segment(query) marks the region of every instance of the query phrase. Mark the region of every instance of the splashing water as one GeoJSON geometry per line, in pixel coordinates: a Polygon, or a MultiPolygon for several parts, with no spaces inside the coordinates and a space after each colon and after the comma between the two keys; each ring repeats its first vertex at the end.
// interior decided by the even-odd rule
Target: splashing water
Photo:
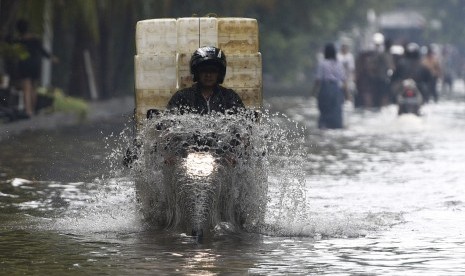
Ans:
{"type": "MultiPolygon", "coordinates": [[[[304,129],[284,115],[264,112],[258,121],[252,122],[249,114],[211,116],[164,114],[155,120],[148,120],[138,131],[139,158],[128,168],[121,166],[122,156],[128,146],[132,148],[134,137],[129,126],[121,134],[106,137],[110,170],[94,183],[82,184],[88,187],[94,187],[88,195],[83,195],[82,200],[71,200],[66,212],[59,215],[60,217],[46,224],[56,229],[79,231],[93,231],[102,232],[120,229],[135,231],[140,227],[161,227],[189,232],[195,228],[206,228],[216,234],[228,233],[243,230],[271,235],[303,235],[298,226],[307,220],[305,184],[305,173],[302,166],[306,152],[304,148],[304,129]],[[203,155],[209,153],[213,160],[211,173],[205,176],[196,176],[187,169],[186,164],[189,150],[203,155]]],[[[192,168],[199,169],[198,164],[192,168]]]]}
{"type": "MultiPolygon", "coordinates": [[[[121,165],[122,155],[128,146],[132,147],[134,136],[129,126],[120,134],[106,137],[108,158],[111,164],[109,172],[95,183],[85,184],[99,188],[76,210],[70,209],[73,213],[56,221],[54,228],[105,231],[113,229],[163,228],[189,233],[195,228],[207,228],[215,234],[226,234],[240,230],[275,236],[337,237],[344,236],[355,237],[391,224],[358,214],[323,214],[311,206],[311,199],[307,194],[309,188],[307,179],[309,160],[315,159],[312,148],[305,139],[306,129],[284,114],[264,112],[258,122],[251,122],[248,114],[209,116],[164,114],[155,120],[149,120],[138,130],[139,157],[128,170],[121,165]],[[212,152],[212,172],[206,176],[194,177],[187,167],[187,149],[203,155],[212,152]],[[237,143],[238,138],[246,139],[246,143],[237,143]]],[[[190,167],[199,169],[198,164],[190,167]]],[[[401,219],[393,219],[396,224],[401,219]]]]}
{"type": "Polygon", "coordinates": [[[305,153],[302,149],[304,137],[304,129],[285,116],[266,112],[261,115],[259,122],[251,121],[249,113],[232,115],[201,116],[194,114],[177,115],[173,114],[163,114],[153,120],[148,120],[140,129],[136,138],[138,157],[129,170],[129,174],[134,180],[140,209],[146,221],[159,226],[190,231],[188,227],[205,229],[232,228],[275,235],[279,235],[289,223],[305,219],[305,205],[306,199],[302,161],[305,153]],[[214,161],[211,174],[204,176],[193,175],[186,167],[186,160],[191,152],[209,154],[214,161]],[[225,222],[230,225],[220,228],[225,222]]]}

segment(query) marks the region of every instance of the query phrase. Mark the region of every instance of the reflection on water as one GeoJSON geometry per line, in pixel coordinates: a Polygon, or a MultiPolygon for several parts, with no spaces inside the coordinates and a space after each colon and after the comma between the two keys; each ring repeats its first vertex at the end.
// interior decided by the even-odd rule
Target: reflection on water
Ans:
{"type": "Polygon", "coordinates": [[[37,132],[32,140],[30,133],[0,146],[0,220],[0,266],[5,274],[40,274],[66,272],[71,274],[138,275],[170,274],[214,275],[227,273],[266,275],[294,274],[301,275],[315,274],[340,275],[368,274],[373,275],[463,275],[465,264],[464,229],[465,188],[462,184],[465,155],[465,110],[461,93],[454,98],[425,106],[423,117],[397,116],[395,106],[390,106],[377,111],[360,111],[346,106],[346,130],[320,131],[316,129],[317,110],[314,101],[300,98],[271,98],[268,107],[272,113],[278,112],[286,115],[270,116],[270,131],[277,143],[270,143],[270,147],[292,140],[288,147],[277,148],[269,163],[269,211],[276,219],[265,234],[229,234],[208,238],[199,244],[184,234],[152,229],[141,222],[137,207],[133,180],[118,165],[126,141],[118,134],[125,129],[124,122],[110,122],[98,133],[99,126],[89,126],[74,130],[37,132]],[[304,187],[302,192],[294,187],[304,187]]]}

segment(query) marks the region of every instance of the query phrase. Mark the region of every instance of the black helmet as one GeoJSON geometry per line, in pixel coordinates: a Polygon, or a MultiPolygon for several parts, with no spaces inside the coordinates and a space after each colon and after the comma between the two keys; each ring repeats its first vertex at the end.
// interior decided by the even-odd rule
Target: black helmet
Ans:
{"type": "Polygon", "coordinates": [[[216,65],[219,69],[219,76],[218,81],[220,84],[223,83],[226,72],[226,57],[223,51],[213,46],[205,46],[196,50],[193,54],[190,61],[190,71],[193,76],[193,80],[194,82],[198,81],[197,70],[200,65],[216,65]]]}
{"type": "Polygon", "coordinates": [[[420,48],[418,44],[417,43],[411,42],[412,43],[408,43],[405,48],[405,56],[409,58],[416,59],[420,58],[420,48]]]}

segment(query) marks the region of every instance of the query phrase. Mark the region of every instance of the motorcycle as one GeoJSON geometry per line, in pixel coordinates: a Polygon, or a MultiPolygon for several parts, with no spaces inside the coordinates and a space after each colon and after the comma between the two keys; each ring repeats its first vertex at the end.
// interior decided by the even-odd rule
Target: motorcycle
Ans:
{"type": "Polygon", "coordinates": [[[156,115],[146,127],[145,136],[139,148],[139,173],[136,179],[136,191],[142,213],[146,220],[167,229],[177,229],[189,233],[195,237],[202,237],[219,230],[235,231],[244,230],[255,231],[263,223],[266,204],[267,186],[264,164],[264,153],[259,151],[253,144],[251,133],[255,122],[225,116],[220,117],[192,115],[174,116],[156,115]]]}
{"type": "Polygon", "coordinates": [[[420,108],[423,102],[423,99],[420,91],[417,87],[416,82],[412,79],[404,79],[401,84],[400,90],[397,97],[398,111],[398,115],[407,114],[407,113],[414,114],[418,116],[420,115],[420,108]]]}

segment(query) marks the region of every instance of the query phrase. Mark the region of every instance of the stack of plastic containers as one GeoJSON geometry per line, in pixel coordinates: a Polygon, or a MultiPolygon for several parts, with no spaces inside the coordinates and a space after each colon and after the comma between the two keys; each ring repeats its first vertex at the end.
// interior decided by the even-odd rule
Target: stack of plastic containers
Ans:
{"type": "Polygon", "coordinates": [[[259,51],[258,26],[256,19],[242,18],[189,17],[176,19],[155,19],[138,21],[136,31],[135,82],[136,122],[142,123],[148,109],[165,109],[172,94],[179,89],[192,86],[192,78],[189,68],[190,57],[195,50],[202,46],[216,46],[223,50],[227,59],[227,71],[223,85],[233,89],[240,95],[245,105],[251,108],[259,108],[262,104],[262,64],[261,55],[259,51]]]}
{"type": "Polygon", "coordinates": [[[178,88],[184,88],[192,85],[192,77],[190,73],[189,63],[191,56],[195,50],[202,46],[218,46],[218,39],[217,18],[211,17],[190,17],[188,18],[180,18],[177,20],[178,64],[178,88]]]}
{"type": "Polygon", "coordinates": [[[246,18],[218,18],[218,47],[225,52],[227,59],[227,72],[225,77],[224,86],[232,88],[238,93],[246,106],[253,108],[258,108],[262,106],[262,62],[261,55],[259,51],[258,26],[256,19],[246,18]]]}
{"type": "Polygon", "coordinates": [[[152,19],[138,22],[136,28],[136,54],[134,62],[135,72],[135,118],[137,123],[141,123],[146,116],[147,110],[152,109],[164,109],[171,96],[177,90],[177,64],[176,66],[177,47],[176,19],[152,19]]]}

